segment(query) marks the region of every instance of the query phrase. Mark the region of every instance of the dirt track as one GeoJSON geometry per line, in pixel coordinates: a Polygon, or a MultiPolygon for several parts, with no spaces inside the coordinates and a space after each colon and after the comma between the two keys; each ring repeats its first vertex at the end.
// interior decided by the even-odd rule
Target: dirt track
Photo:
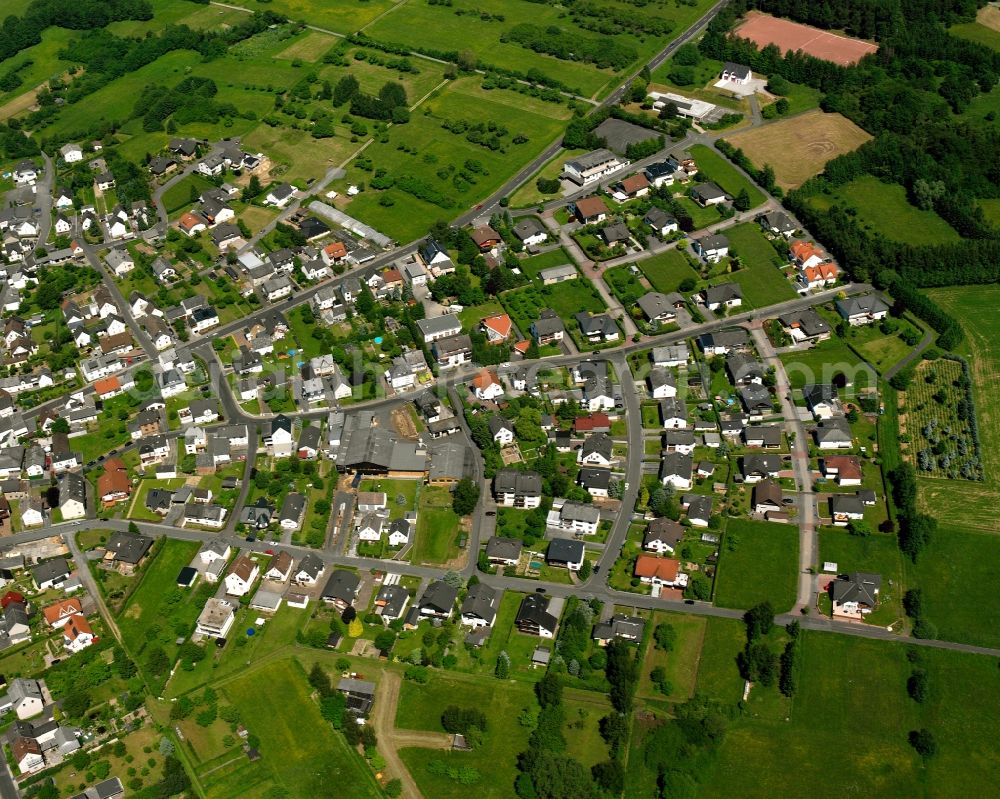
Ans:
{"type": "Polygon", "coordinates": [[[403,786],[402,796],[406,799],[423,799],[423,796],[398,753],[399,748],[414,747],[447,750],[451,745],[451,737],[444,733],[404,730],[395,730],[395,720],[400,691],[401,679],[398,673],[386,670],[383,674],[376,692],[375,711],[370,720],[374,727],[378,740],[378,750],[386,761],[389,774],[400,779],[403,786]]]}

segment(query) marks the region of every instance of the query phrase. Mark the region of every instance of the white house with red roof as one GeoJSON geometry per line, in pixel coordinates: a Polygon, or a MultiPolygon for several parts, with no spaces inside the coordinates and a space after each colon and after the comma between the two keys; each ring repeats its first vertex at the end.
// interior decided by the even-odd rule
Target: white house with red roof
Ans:
{"type": "Polygon", "coordinates": [[[473,392],[478,399],[485,401],[493,401],[500,397],[504,394],[504,390],[496,372],[486,369],[482,369],[473,379],[472,384],[473,392]]]}

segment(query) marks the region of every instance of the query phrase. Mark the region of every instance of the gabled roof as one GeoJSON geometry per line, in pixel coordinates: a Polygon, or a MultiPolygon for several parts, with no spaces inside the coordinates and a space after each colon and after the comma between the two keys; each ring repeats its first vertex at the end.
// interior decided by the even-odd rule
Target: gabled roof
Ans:
{"type": "Polygon", "coordinates": [[[676,581],[678,575],[680,564],[678,560],[671,558],[660,558],[650,555],[640,554],[637,558],[634,570],[634,574],[639,577],[656,578],[663,582],[672,583],[676,581]]]}
{"type": "Polygon", "coordinates": [[[486,317],[482,319],[481,323],[484,328],[491,330],[504,338],[510,335],[513,324],[510,316],[504,313],[486,317]]]}
{"type": "Polygon", "coordinates": [[[602,198],[598,196],[591,196],[577,200],[575,203],[578,215],[584,218],[595,217],[608,212],[607,206],[602,198]]]}
{"type": "Polygon", "coordinates": [[[438,613],[450,613],[453,608],[458,596],[458,589],[438,579],[428,586],[420,600],[419,604],[420,608],[429,608],[438,613]]]}

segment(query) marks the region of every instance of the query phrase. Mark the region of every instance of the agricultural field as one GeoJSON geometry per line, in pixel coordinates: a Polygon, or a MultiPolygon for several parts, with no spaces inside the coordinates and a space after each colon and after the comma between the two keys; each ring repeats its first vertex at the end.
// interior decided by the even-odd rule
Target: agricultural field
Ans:
{"type": "Polygon", "coordinates": [[[697,280],[698,276],[684,253],[674,248],[663,253],[637,262],[640,269],[654,290],[664,293],[678,292],[681,283],[686,280],[697,280]]]}
{"type": "MultiPolygon", "coordinates": [[[[995,661],[982,656],[920,648],[910,664],[905,646],[805,631],[798,691],[785,714],[746,716],[731,724],[717,760],[707,771],[700,787],[709,796],[727,796],[736,792],[754,799],[788,791],[789,774],[794,774],[797,786],[823,785],[827,792],[895,796],[924,793],[938,797],[962,797],[1000,780],[1000,761],[994,749],[981,747],[982,740],[993,740],[1000,730],[995,714],[981,713],[982,705],[996,700],[995,661]],[[908,730],[930,728],[938,743],[939,753],[925,768],[907,740],[908,730]],[[844,768],[839,744],[855,735],[859,717],[865,718],[865,756],[851,759],[850,768],[844,768]],[[907,697],[906,681],[915,666],[927,670],[931,696],[922,706],[907,697]]],[[[776,692],[776,688],[755,688],[754,692],[776,692]]],[[[808,789],[790,795],[811,795],[808,789]]]]}
{"type": "Polygon", "coordinates": [[[874,235],[918,246],[953,242],[959,239],[958,233],[932,210],[922,210],[910,204],[902,185],[885,183],[872,176],[863,176],[835,189],[829,194],[813,194],[808,200],[816,209],[823,211],[837,204],[856,209],[863,228],[874,235]]]}
{"type": "Polygon", "coordinates": [[[770,601],[777,612],[786,612],[795,603],[798,566],[798,527],[793,524],[780,524],[739,519],[729,519],[721,546],[715,593],[715,603],[721,607],[748,608],[766,600],[770,601]]]}
{"type": "Polygon", "coordinates": [[[751,209],[765,202],[765,196],[756,185],[740,173],[721,155],[714,150],[704,145],[698,144],[690,147],[690,154],[697,164],[699,172],[704,178],[715,183],[730,195],[736,198],[744,189],[749,194],[751,209]]]}
{"type": "Polygon", "coordinates": [[[545,102],[500,89],[487,91],[479,87],[477,78],[462,78],[447,85],[427,99],[413,114],[410,123],[391,127],[348,167],[346,177],[331,184],[340,191],[351,185],[370,184],[374,170],[384,170],[390,187],[376,190],[369,187],[347,203],[345,211],[401,242],[419,238],[434,220],[449,218],[487,196],[558,136],[570,112],[566,106],[545,102]],[[451,132],[443,126],[461,123],[491,127],[499,142],[497,150],[471,141],[465,133],[451,132]],[[400,186],[406,181],[407,191],[400,186]]]}
{"type": "Polygon", "coordinates": [[[752,129],[732,134],[726,138],[734,147],[741,148],[750,160],[759,168],[769,164],[774,170],[777,184],[785,189],[798,187],[809,178],[822,172],[826,163],[840,155],[853,151],[872,137],[843,115],[816,110],[795,117],[774,122],[752,129]]]}
{"type": "Polygon", "coordinates": [[[345,0],[335,3],[312,0],[246,0],[241,4],[254,11],[273,11],[287,16],[293,20],[300,20],[340,34],[350,34],[365,28],[375,20],[402,4],[391,0],[345,0]]]}
{"type": "Polygon", "coordinates": [[[940,478],[976,480],[982,478],[982,467],[978,443],[974,429],[973,409],[960,362],[946,359],[939,359],[932,362],[924,361],[919,364],[914,377],[906,391],[900,393],[904,403],[900,416],[909,442],[906,449],[910,460],[920,474],[940,478]]]}

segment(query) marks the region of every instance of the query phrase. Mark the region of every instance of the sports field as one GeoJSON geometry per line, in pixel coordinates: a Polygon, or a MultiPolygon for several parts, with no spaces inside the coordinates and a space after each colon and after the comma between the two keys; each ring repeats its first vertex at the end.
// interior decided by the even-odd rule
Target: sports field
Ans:
{"type": "Polygon", "coordinates": [[[736,35],[754,42],[761,49],[772,44],[776,45],[783,53],[801,51],[811,56],[845,66],[855,64],[866,55],[876,52],[877,45],[857,39],[835,34],[810,26],[752,11],[747,13],[745,21],[734,30],[736,35]]]}
{"type": "Polygon", "coordinates": [[[823,170],[827,162],[841,155],[852,151],[870,139],[870,135],[845,117],[836,113],[826,113],[818,109],[804,114],[733,134],[725,138],[735,147],[741,148],[756,166],[770,165],[774,169],[777,184],[786,189],[797,187],[823,170]]]}

